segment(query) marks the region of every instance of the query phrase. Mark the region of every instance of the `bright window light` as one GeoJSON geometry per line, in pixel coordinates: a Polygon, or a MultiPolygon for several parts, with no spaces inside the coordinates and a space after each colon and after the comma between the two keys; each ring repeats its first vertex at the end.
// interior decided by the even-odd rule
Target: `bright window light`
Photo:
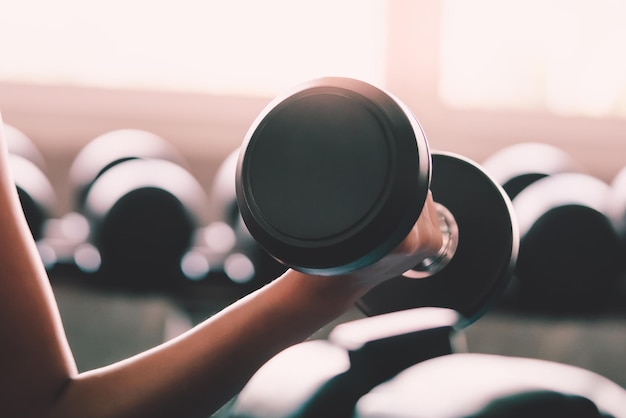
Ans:
{"type": "Polygon", "coordinates": [[[52,2],[41,0],[0,1],[2,20],[0,27],[0,81],[76,85],[138,89],[161,89],[229,94],[267,95],[312,78],[323,76],[351,76],[377,84],[383,84],[387,26],[387,0],[326,0],[304,1],[276,0],[236,0],[226,1],[192,0],[169,1],[147,0],[92,2],[77,0],[60,0],[52,2]]]}
{"type": "Polygon", "coordinates": [[[626,116],[626,55],[623,50],[626,40],[626,2],[611,0],[536,0],[514,1],[488,0],[445,0],[441,30],[441,66],[440,95],[448,105],[464,108],[495,108],[545,110],[560,114],[594,117],[626,116]]]}

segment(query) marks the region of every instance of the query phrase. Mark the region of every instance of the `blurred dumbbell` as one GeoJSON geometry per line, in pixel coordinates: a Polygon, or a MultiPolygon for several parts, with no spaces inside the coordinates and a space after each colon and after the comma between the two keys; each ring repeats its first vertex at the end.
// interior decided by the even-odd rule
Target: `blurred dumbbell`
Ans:
{"type": "Polygon", "coordinates": [[[22,132],[13,126],[4,124],[4,133],[9,153],[9,164],[23,210],[30,230],[35,240],[43,262],[47,269],[52,267],[56,261],[56,256],[53,249],[45,240],[46,226],[49,219],[56,216],[57,206],[57,200],[55,191],[45,172],[45,159],[35,144],[22,132]]]}
{"type": "Polygon", "coordinates": [[[626,166],[615,175],[611,184],[611,191],[609,201],[609,208],[608,210],[620,234],[620,237],[626,249],[626,166]]]}
{"type": "Polygon", "coordinates": [[[482,165],[511,192],[513,206],[520,228],[520,248],[511,290],[507,294],[508,302],[530,307],[554,311],[581,311],[600,308],[611,303],[619,281],[619,267],[618,238],[615,226],[608,214],[607,200],[609,195],[608,185],[590,175],[583,173],[581,167],[565,152],[549,145],[533,144],[520,144],[498,152],[482,165]]]}
{"type": "Polygon", "coordinates": [[[533,416],[546,417],[569,416],[596,418],[608,416],[623,417],[626,410],[626,391],[615,383],[593,372],[576,367],[543,360],[470,353],[466,352],[459,315],[450,310],[438,308],[420,308],[357,320],[339,325],[330,334],[328,340],[314,340],[299,344],[283,351],[268,362],[254,375],[236,398],[228,411],[228,418],[335,417],[442,417],[504,418],[533,416]]]}
{"type": "Polygon", "coordinates": [[[613,221],[618,232],[621,242],[621,262],[622,288],[620,294],[621,300],[624,300],[624,292],[626,292],[626,166],[616,174],[611,183],[611,189],[608,206],[609,215],[613,221]]]}
{"type": "Polygon", "coordinates": [[[620,242],[616,229],[607,214],[608,185],[590,175],[570,173],[547,177],[534,183],[512,200],[520,225],[520,250],[515,273],[523,301],[540,308],[554,310],[581,311],[600,308],[611,305],[619,284],[621,265],[620,242]]]}
{"type": "Polygon", "coordinates": [[[355,406],[360,397],[406,368],[423,361],[455,352],[463,334],[458,334],[460,317],[455,311],[442,308],[419,308],[357,320],[339,325],[332,330],[328,340],[314,340],[296,345],[280,353],[263,366],[252,378],[237,397],[228,413],[231,418],[257,418],[352,417],[355,406]]]}
{"type": "Polygon", "coordinates": [[[270,281],[285,271],[286,267],[269,255],[255,240],[251,235],[242,219],[237,202],[235,186],[236,167],[239,154],[238,149],[229,154],[219,167],[213,179],[209,197],[212,214],[212,220],[205,231],[207,245],[222,253],[221,261],[223,270],[226,276],[235,283],[257,287],[270,281]]]}
{"type": "Polygon", "coordinates": [[[367,418],[382,417],[391,418],[426,417],[433,418],[456,417],[489,418],[556,417],[598,418],[603,417],[626,417],[626,390],[615,383],[593,372],[573,366],[541,360],[484,354],[463,353],[438,357],[420,363],[405,370],[392,379],[375,388],[358,401],[353,418],[367,418]]]}
{"type": "Polygon", "coordinates": [[[75,202],[77,213],[84,217],[88,228],[87,240],[73,249],[72,259],[82,271],[95,273],[109,284],[116,284],[134,288],[170,286],[184,275],[181,264],[185,255],[193,245],[197,229],[202,225],[207,207],[205,192],[189,171],[182,166],[183,160],[175,148],[162,138],[147,132],[138,130],[117,130],[98,137],[85,146],[76,157],[70,170],[71,181],[75,191],[75,202]]]}
{"type": "Polygon", "coordinates": [[[91,140],[82,148],[73,161],[69,171],[69,181],[73,191],[74,207],[77,211],[81,211],[90,188],[99,177],[110,168],[125,161],[139,159],[154,159],[170,161],[184,167],[186,166],[186,162],[178,150],[169,142],[154,133],[138,129],[118,129],[103,134],[91,140]]]}
{"type": "Polygon", "coordinates": [[[359,301],[360,308],[369,315],[373,315],[418,307],[433,306],[454,309],[471,322],[479,317],[501,293],[511,274],[517,251],[517,227],[513,221],[510,201],[501,188],[479,165],[461,156],[450,153],[431,153],[425,136],[413,114],[392,95],[367,83],[348,78],[323,78],[303,84],[273,101],[256,120],[246,135],[237,166],[236,187],[239,208],[249,232],[270,254],[287,266],[308,273],[324,275],[344,274],[375,263],[394,249],[407,236],[420,214],[430,191],[436,203],[444,243],[437,253],[398,277],[376,287],[359,301]]]}
{"type": "Polygon", "coordinates": [[[501,185],[509,197],[513,199],[524,189],[535,181],[548,176],[561,173],[567,173],[584,172],[584,167],[570,155],[558,147],[543,143],[527,142],[508,146],[494,153],[482,163],[483,168],[501,185]]]}
{"type": "MultiPolygon", "coordinates": [[[[523,189],[538,180],[554,174],[584,172],[584,167],[569,154],[560,148],[552,145],[538,142],[523,142],[507,146],[497,151],[482,162],[482,166],[502,187],[512,201],[523,189]]],[[[519,280],[514,276],[499,302],[508,305],[519,303],[519,280]]]]}
{"type": "Polygon", "coordinates": [[[607,214],[607,205],[610,189],[607,184],[589,175],[571,173],[551,176],[538,181],[524,190],[512,201],[519,220],[521,241],[518,261],[515,275],[520,284],[520,289],[524,299],[536,303],[539,307],[558,310],[563,309],[576,311],[606,307],[612,304],[619,284],[622,260],[619,238],[616,228],[607,214]]]}
{"type": "Polygon", "coordinates": [[[32,140],[23,132],[11,125],[4,123],[4,133],[8,149],[11,154],[20,156],[31,162],[44,171],[46,166],[45,158],[39,149],[32,140]]]}

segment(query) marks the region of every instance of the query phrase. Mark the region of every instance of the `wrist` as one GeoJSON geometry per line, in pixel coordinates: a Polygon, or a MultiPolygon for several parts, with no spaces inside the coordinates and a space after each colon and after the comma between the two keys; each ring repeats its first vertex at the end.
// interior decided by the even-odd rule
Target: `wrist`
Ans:
{"type": "Polygon", "coordinates": [[[353,307],[355,302],[369,290],[372,286],[360,277],[350,275],[338,276],[314,276],[290,269],[271,285],[278,288],[280,296],[284,302],[290,305],[290,309],[294,310],[298,313],[308,315],[313,318],[318,318],[322,321],[332,320],[341,315],[353,307]]]}

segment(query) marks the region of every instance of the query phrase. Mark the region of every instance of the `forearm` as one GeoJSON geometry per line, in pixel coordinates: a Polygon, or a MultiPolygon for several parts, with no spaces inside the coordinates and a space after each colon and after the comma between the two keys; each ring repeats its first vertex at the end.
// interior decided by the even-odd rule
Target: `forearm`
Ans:
{"type": "Polygon", "coordinates": [[[45,418],[120,418],[208,416],[239,391],[260,366],[283,349],[304,339],[351,307],[355,301],[374,285],[398,275],[415,265],[426,254],[435,253],[441,246],[441,235],[436,222],[428,222],[429,216],[420,216],[415,227],[395,251],[372,265],[344,277],[312,277],[291,270],[270,284],[224,310],[179,338],[123,362],[78,375],[63,329],[60,316],[44,269],[29,231],[8,166],[7,153],[0,128],[0,239],[4,245],[0,255],[0,336],[4,344],[0,344],[0,415],[45,418]]]}
{"type": "Polygon", "coordinates": [[[239,391],[258,368],[281,350],[302,340],[347,310],[368,287],[353,278],[313,277],[289,270],[286,274],[269,285],[239,301],[180,337],[145,353],[114,365],[76,376],[67,387],[55,407],[53,417],[158,417],[206,417],[239,391]]]}
{"type": "Polygon", "coordinates": [[[0,334],[4,343],[0,348],[0,415],[40,418],[104,417],[119,418],[207,416],[235,394],[264,362],[283,349],[302,340],[349,308],[368,286],[359,278],[311,277],[291,270],[271,284],[236,303],[179,338],[125,361],[94,371],[78,374],[63,331],[61,320],[46,274],[29,231],[7,163],[7,153],[0,128],[0,239],[4,244],[0,257],[0,334]]]}

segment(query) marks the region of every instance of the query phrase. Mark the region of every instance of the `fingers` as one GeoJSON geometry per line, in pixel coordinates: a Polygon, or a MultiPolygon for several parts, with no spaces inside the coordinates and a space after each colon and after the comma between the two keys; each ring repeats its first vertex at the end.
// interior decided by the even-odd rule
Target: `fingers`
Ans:
{"type": "Polygon", "coordinates": [[[379,283],[395,277],[399,277],[408,270],[412,269],[424,259],[438,254],[442,246],[443,240],[437,208],[430,192],[429,193],[420,216],[405,238],[394,250],[377,262],[350,275],[358,276],[367,281],[374,283],[379,283]]]}
{"type": "Polygon", "coordinates": [[[424,206],[420,215],[414,226],[403,241],[392,253],[401,254],[412,256],[417,259],[416,264],[424,258],[430,256],[437,254],[443,243],[443,239],[439,222],[439,216],[430,191],[429,190],[424,206]]]}
{"type": "Polygon", "coordinates": [[[431,191],[429,191],[422,213],[418,219],[418,227],[424,236],[422,238],[423,243],[425,250],[430,252],[433,255],[438,253],[443,244],[443,238],[440,223],[440,216],[435,203],[433,199],[431,191]]]}

